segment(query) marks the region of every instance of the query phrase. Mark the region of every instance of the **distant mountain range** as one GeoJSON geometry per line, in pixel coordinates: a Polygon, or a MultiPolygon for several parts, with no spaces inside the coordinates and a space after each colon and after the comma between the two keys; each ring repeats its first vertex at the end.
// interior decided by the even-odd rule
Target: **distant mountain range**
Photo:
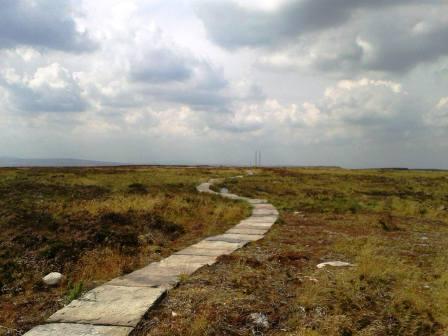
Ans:
{"type": "Polygon", "coordinates": [[[0,167],[81,167],[104,166],[113,166],[124,165],[123,163],[99,161],[78,159],[66,158],[49,158],[41,159],[6,157],[0,157],[0,167]]]}

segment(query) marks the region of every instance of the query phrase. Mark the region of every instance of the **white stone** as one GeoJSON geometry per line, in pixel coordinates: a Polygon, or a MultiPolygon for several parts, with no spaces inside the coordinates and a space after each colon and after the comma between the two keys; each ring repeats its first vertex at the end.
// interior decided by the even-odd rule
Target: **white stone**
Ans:
{"type": "Polygon", "coordinates": [[[320,269],[326,267],[326,266],[339,267],[344,267],[355,266],[352,264],[347,262],[337,261],[328,261],[330,262],[326,262],[318,264],[317,267],[318,268],[320,269]]]}
{"type": "Polygon", "coordinates": [[[268,319],[265,314],[259,313],[251,313],[249,317],[252,323],[258,328],[264,329],[268,329],[270,325],[268,319]]]}
{"type": "Polygon", "coordinates": [[[53,286],[59,284],[63,277],[63,276],[61,273],[57,272],[53,272],[46,275],[46,276],[42,278],[42,280],[46,285],[53,286]]]}

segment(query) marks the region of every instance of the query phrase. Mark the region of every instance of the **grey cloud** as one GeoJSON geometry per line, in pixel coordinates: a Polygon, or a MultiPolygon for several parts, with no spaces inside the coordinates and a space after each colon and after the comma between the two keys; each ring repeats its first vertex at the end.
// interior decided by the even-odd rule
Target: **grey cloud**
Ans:
{"type": "Polygon", "coordinates": [[[74,20],[70,13],[69,2],[66,0],[38,0],[34,1],[18,0],[2,0],[0,4],[0,48],[11,48],[23,45],[74,52],[88,51],[93,50],[96,46],[86,33],[81,33],[76,30],[76,25],[74,20]]]}
{"type": "Polygon", "coordinates": [[[221,69],[215,67],[205,60],[199,59],[174,48],[166,48],[153,49],[148,49],[136,58],[130,60],[130,77],[131,81],[138,85],[142,96],[148,96],[156,100],[174,103],[186,104],[195,109],[207,109],[215,111],[224,111],[232,98],[226,93],[229,83],[225,78],[221,69]]]}
{"type": "Polygon", "coordinates": [[[152,87],[142,89],[142,94],[152,97],[154,100],[162,102],[182,104],[188,105],[194,109],[205,110],[212,112],[225,112],[228,110],[228,106],[232,100],[226,93],[218,91],[204,89],[200,89],[192,87],[188,88],[157,88],[152,87]]]}
{"type": "Polygon", "coordinates": [[[229,120],[216,118],[210,118],[207,121],[208,126],[214,129],[214,130],[237,134],[242,134],[259,130],[264,126],[260,123],[243,123],[233,122],[229,120]]]}
{"type": "MultiPolygon", "coordinates": [[[[413,31],[418,20],[407,20],[401,16],[399,10],[391,12],[390,18],[378,14],[374,15],[351,27],[352,33],[344,30],[330,36],[325,36],[325,32],[319,37],[327,42],[324,49],[321,45],[315,45],[312,39],[306,40],[294,54],[298,60],[308,50],[313,49],[313,57],[309,64],[312,67],[321,71],[354,73],[365,71],[376,71],[394,73],[405,73],[420,64],[433,62],[448,55],[448,22],[436,22],[436,16],[425,15],[422,24],[427,24],[431,26],[427,31],[417,32],[413,31]],[[367,46],[361,44],[366,42],[367,46]]],[[[416,7],[409,15],[416,14],[420,7],[416,7]]]]}
{"type": "Polygon", "coordinates": [[[167,49],[156,49],[146,52],[143,57],[137,60],[132,60],[130,74],[132,80],[137,81],[159,83],[177,81],[184,81],[190,79],[192,75],[192,63],[186,58],[173,52],[172,50],[165,48],[167,49]]]}
{"type": "Polygon", "coordinates": [[[448,129],[448,96],[441,99],[437,105],[427,111],[424,116],[425,121],[426,125],[447,131],[448,129]]]}
{"type": "Polygon", "coordinates": [[[19,110],[27,112],[32,112],[36,113],[41,112],[80,112],[85,110],[88,106],[87,102],[79,96],[79,92],[67,91],[63,92],[59,91],[53,91],[49,90],[46,92],[33,91],[32,89],[22,86],[11,87],[12,96],[14,103],[19,110]]]}
{"type": "Polygon", "coordinates": [[[397,0],[393,1],[385,0],[300,0],[290,1],[276,10],[271,12],[247,9],[233,2],[220,0],[211,2],[202,1],[197,4],[197,13],[204,23],[210,38],[217,43],[225,48],[232,49],[247,46],[253,47],[262,46],[272,46],[295,39],[300,35],[308,32],[319,31],[338,26],[348,21],[356,10],[362,8],[374,8],[374,9],[402,4],[409,4],[415,2],[414,0],[397,0]]]}
{"type": "Polygon", "coordinates": [[[430,62],[436,60],[440,57],[448,54],[448,22],[438,24],[429,31],[418,34],[410,32],[410,26],[391,18],[386,19],[376,18],[381,21],[371,22],[370,29],[366,30],[362,35],[375,49],[375,55],[369,60],[365,62],[365,68],[375,70],[394,72],[405,72],[421,62],[430,62]]]}
{"type": "MultiPolygon", "coordinates": [[[[316,69],[320,71],[345,74],[366,71],[374,71],[404,73],[412,69],[418,64],[435,61],[448,55],[448,21],[440,19],[440,12],[448,10],[447,4],[436,0],[423,3],[414,0],[404,1],[331,0],[294,0],[273,11],[251,10],[229,1],[205,2],[199,3],[197,12],[204,23],[210,38],[224,48],[232,49],[242,47],[263,47],[268,52],[283,52],[294,58],[296,63],[308,68],[316,69]],[[368,43],[370,50],[360,43],[360,39],[368,43]],[[421,29],[417,30],[420,23],[421,29]]],[[[260,63],[266,67],[281,69],[285,65],[260,63]]]]}

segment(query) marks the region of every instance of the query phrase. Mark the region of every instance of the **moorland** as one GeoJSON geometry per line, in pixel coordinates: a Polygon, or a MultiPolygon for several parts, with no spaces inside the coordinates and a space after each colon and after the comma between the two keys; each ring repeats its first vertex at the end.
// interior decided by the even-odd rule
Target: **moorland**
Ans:
{"type": "MultiPolygon", "coordinates": [[[[238,195],[267,199],[281,212],[278,221],[262,240],[251,243],[231,255],[223,256],[214,265],[204,267],[193,275],[182,277],[180,285],[169,291],[166,297],[148,313],[132,336],[273,335],[331,336],[370,335],[445,335],[448,330],[448,199],[448,172],[405,170],[351,170],[335,168],[259,168],[240,179],[224,179],[212,188],[225,188],[238,195]],[[349,267],[316,267],[320,262],[339,261],[350,263],[349,267]],[[253,313],[263,316],[265,323],[253,323],[253,313]]],[[[245,169],[141,167],[113,168],[29,169],[4,169],[0,171],[0,282],[1,286],[0,323],[9,335],[19,334],[88,289],[110,279],[168,255],[206,236],[222,232],[250,213],[248,204],[196,193],[195,187],[201,180],[245,174],[245,169]],[[40,278],[49,271],[59,271],[64,274],[64,281],[59,287],[46,287],[40,278]]]]}
{"type": "Polygon", "coordinates": [[[264,239],[251,244],[229,256],[223,256],[217,264],[201,270],[184,281],[181,286],[170,292],[158,308],[150,313],[140,327],[140,335],[152,336],[169,335],[281,335],[285,336],[416,335],[445,335],[448,330],[448,214],[448,173],[439,171],[384,170],[307,169],[290,168],[286,169],[258,169],[254,175],[239,179],[227,180],[216,188],[224,187],[240,195],[267,199],[280,210],[280,218],[264,239]],[[340,261],[350,263],[351,267],[332,267],[316,268],[318,264],[327,261],[340,261]],[[253,313],[263,315],[269,325],[253,324],[253,313]]]}
{"type": "Polygon", "coordinates": [[[33,326],[42,322],[51,314],[86,291],[117,276],[128,273],[153,261],[157,261],[207,236],[223,232],[233,224],[249,214],[249,206],[245,203],[228,200],[215,196],[198,194],[195,188],[200,182],[210,178],[231,176],[241,172],[233,169],[206,169],[130,167],[100,168],[42,168],[0,169],[0,335],[20,335],[33,326]],[[42,277],[51,272],[63,273],[63,282],[57,287],[46,286],[42,281],[42,277]]]}

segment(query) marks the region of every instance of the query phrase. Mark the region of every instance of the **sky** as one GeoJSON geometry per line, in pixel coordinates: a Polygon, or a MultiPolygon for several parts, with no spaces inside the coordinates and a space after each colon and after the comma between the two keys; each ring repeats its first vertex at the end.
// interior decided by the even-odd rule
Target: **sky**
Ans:
{"type": "Polygon", "coordinates": [[[448,2],[443,0],[149,0],[0,0],[0,155],[28,158],[75,158],[132,163],[249,165],[253,162],[255,150],[261,150],[264,165],[334,165],[353,168],[378,167],[448,168],[448,14],[448,2]]]}

